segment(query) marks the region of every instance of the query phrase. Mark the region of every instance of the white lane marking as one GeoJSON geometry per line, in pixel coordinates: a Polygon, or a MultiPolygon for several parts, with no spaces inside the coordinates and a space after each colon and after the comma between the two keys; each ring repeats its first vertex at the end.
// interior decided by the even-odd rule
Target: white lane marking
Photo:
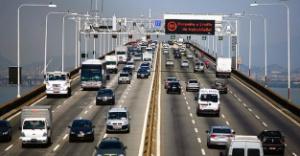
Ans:
{"type": "Polygon", "coordinates": [[[91,105],[88,107],[91,108],[93,106],[91,105]]]}
{"type": "Polygon", "coordinates": [[[232,93],[232,91],[229,92],[232,93]]]}
{"type": "MultiPolygon", "coordinates": [[[[157,156],[160,156],[160,133],[161,117],[161,102],[160,104],[161,96],[161,83],[159,83],[159,87],[158,100],[158,106],[157,110],[158,114],[157,125],[157,137],[156,150],[157,150],[156,152],[157,156]]],[[[161,82],[161,73],[160,71],[159,74],[159,82],[161,82]]],[[[159,69],[161,72],[161,67],[160,65],[159,69]]],[[[160,63],[161,61],[161,56],[160,58],[160,63]]]]}
{"type": "Polygon", "coordinates": [[[251,112],[253,111],[249,108],[248,110],[251,112]]]}
{"type": "Polygon", "coordinates": [[[121,108],[123,106],[121,105],[118,107],[121,108]]]}
{"type": "Polygon", "coordinates": [[[55,108],[58,108],[62,105],[60,105],[55,108]]]}
{"type": "Polygon", "coordinates": [[[95,99],[93,103],[96,103],[96,101],[95,99]]]}
{"type": "Polygon", "coordinates": [[[22,112],[19,112],[9,118],[6,120],[9,121],[21,113],[22,112]]]}
{"type": "Polygon", "coordinates": [[[56,146],[53,150],[54,151],[56,151],[60,145],[59,144],[57,145],[56,146]]]}
{"type": "Polygon", "coordinates": [[[184,95],[184,97],[186,101],[186,97],[184,95]]]}
{"type": "Polygon", "coordinates": [[[186,101],[187,106],[188,104],[188,102],[186,101]]]}
{"type": "Polygon", "coordinates": [[[241,102],[241,99],[239,97],[238,100],[239,101],[241,102]]]}
{"type": "Polygon", "coordinates": [[[82,117],[78,118],[81,119],[82,119],[82,117]]]}
{"type": "Polygon", "coordinates": [[[222,118],[226,118],[225,117],[222,113],[221,117],[222,115],[222,118]]]}
{"type": "Polygon", "coordinates": [[[64,138],[63,136],[63,140],[65,140],[67,138],[68,134],[65,134],[64,138]]]}
{"type": "Polygon", "coordinates": [[[66,100],[62,103],[64,104],[68,101],[66,100]]]}
{"type": "Polygon", "coordinates": [[[294,153],[291,153],[295,156],[298,156],[294,153]]]}
{"type": "Polygon", "coordinates": [[[267,124],[264,122],[261,123],[266,127],[267,127],[267,124]]]}
{"type": "Polygon", "coordinates": [[[188,106],[189,111],[190,109],[190,107],[188,106]]]}
{"type": "Polygon", "coordinates": [[[203,149],[201,149],[202,155],[206,155],[205,150],[203,149]]]}
{"type": "Polygon", "coordinates": [[[190,113],[190,116],[193,117],[193,115],[194,114],[190,113]]]}
{"type": "Polygon", "coordinates": [[[247,105],[244,103],[243,104],[246,108],[247,105]]]}
{"type": "Polygon", "coordinates": [[[185,93],[182,94],[185,96],[185,93]]]}
{"type": "Polygon", "coordinates": [[[201,139],[199,138],[197,138],[198,142],[201,143],[201,139]]]}
{"type": "Polygon", "coordinates": [[[235,95],[234,93],[234,97],[238,97],[235,95]]]}
{"type": "Polygon", "coordinates": [[[105,133],[103,137],[104,138],[108,137],[107,136],[107,133],[105,133]]]}
{"type": "Polygon", "coordinates": [[[89,111],[85,111],[84,114],[85,114],[89,111]]]}
{"type": "Polygon", "coordinates": [[[258,119],[260,119],[260,117],[256,115],[254,116],[258,119]]]}
{"type": "Polygon", "coordinates": [[[229,125],[229,123],[230,122],[226,121],[226,124],[229,125]]]}
{"type": "Polygon", "coordinates": [[[6,148],[5,151],[7,151],[14,145],[12,144],[6,148]]]}
{"type": "Polygon", "coordinates": [[[124,100],[122,100],[122,103],[124,103],[124,100]]]}
{"type": "Polygon", "coordinates": [[[194,129],[196,133],[198,133],[198,129],[196,128],[194,129]]]}
{"type": "Polygon", "coordinates": [[[54,113],[54,111],[51,112],[54,113]]]}
{"type": "Polygon", "coordinates": [[[75,95],[78,94],[78,90],[75,94],[75,95]]]}
{"type": "Polygon", "coordinates": [[[192,123],[195,124],[195,120],[192,120],[192,123]]]}

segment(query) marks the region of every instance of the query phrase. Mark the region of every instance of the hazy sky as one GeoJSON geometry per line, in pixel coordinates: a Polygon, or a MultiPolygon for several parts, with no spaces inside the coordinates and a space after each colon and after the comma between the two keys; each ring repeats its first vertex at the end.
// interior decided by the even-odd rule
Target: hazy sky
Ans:
{"type": "MultiPolygon", "coordinates": [[[[282,6],[267,6],[249,7],[255,0],[150,0],[104,0],[103,13],[99,13],[101,17],[112,17],[113,13],[118,17],[139,17],[143,14],[147,18],[149,9],[152,9],[152,17],[163,19],[163,13],[206,13],[233,14],[237,12],[245,12],[251,14],[259,14],[264,15],[267,19],[268,24],[267,28],[268,40],[268,64],[277,64],[287,67],[287,27],[286,8],[282,6]]],[[[17,64],[17,10],[20,5],[25,3],[32,4],[36,3],[41,4],[47,4],[52,2],[58,5],[58,8],[36,7],[22,7],[20,14],[20,36],[21,66],[34,62],[37,60],[44,61],[44,46],[45,24],[45,18],[48,12],[55,11],[71,11],[81,13],[85,13],[90,10],[91,0],[0,0],[0,53],[6,58],[17,64]]],[[[300,0],[281,1],[277,0],[260,0],[256,3],[284,3],[288,5],[290,9],[291,39],[291,64],[293,69],[300,67],[300,30],[299,32],[300,24],[300,0]]],[[[264,49],[263,20],[256,17],[251,17],[252,21],[252,66],[264,66],[264,49]]],[[[48,41],[48,58],[61,55],[61,43],[62,15],[50,15],[49,20],[48,30],[49,36],[48,41]]],[[[244,64],[248,65],[249,33],[249,23],[246,19],[240,18],[240,54],[243,58],[244,64]]],[[[65,48],[66,55],[72,55],[74,51],[75,22],[70,20],[66,20],[65,41],[65,48]]],[[[226,38],[224,40],[224,54],[228,55],[228,42],[226,38]]],[[[74,58],[66,58],[66,61],[74,61],[74,58]]],[[[92,44],[90,44],[89,51],[93,50],[92,44]]],[[[83,52],[84,47],[80,48],[83,52]]],[[[99,0],[99,9],[101,4],[99,0]]]]}

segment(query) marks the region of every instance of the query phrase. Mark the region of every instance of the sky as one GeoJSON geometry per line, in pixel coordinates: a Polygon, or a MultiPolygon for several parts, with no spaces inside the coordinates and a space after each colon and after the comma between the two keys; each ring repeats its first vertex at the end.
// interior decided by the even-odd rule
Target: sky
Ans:
{"type": "MultiPolygon", "coordinates": [[[[287,11],[285,7],[281,6],[267,6],[249,7],[255,0],[157,0],[148,1],[144,0],[104,0],[103,7],[103,11],[99,13],[100,17],[112,17],[114,14],[118,17],[138,18],[142,15],[148,17],[150,8],[152,13],[152,18],[163,19],[165,13],[197,13],[220,14],[231,14],[243,12],[250,14],[259,14],[265,16],[267,20],[268,52],[268,65],[277,64],[287,68],[287,11]]],[[[44,61],[45,22],[47,13],[52,11],[61,12],[70,11],[80,13],[85,13],[90,12],[91,0],[0,0],[0,54],[17,65],[17,13],[18,7],[22,4],[48,4],[52,2],[58,6],[57,8],[39,7],[22,7],[20,11],[20,60],[22,66],[38,61],[44,61]]],[[[290,10],[291,51],[291,69],[300,68],[300,53],[298,52],[300,48],[300,18],[298,17],[300,13],[300,0],[294,0],[282,1],[276,0],[257,0],[257,3],[284,3],[288,5],[290,10]]],[[[263,20],[256,17],[251,17],[252,23],[252,66],[264,67],[264,43],[263,20]]],[[[48,22],[48,58],[61,56],[62,20],[62,15],[50,15],[48,22]]],[[[242,56],[244,65],[248,65],[249,39],[249,21],[243,18],[238,18],[240,22],[240,56],[242,56]]],[[[75,31],[75,22],[71,20],[66,20],[65,41],[65,52],[67,57],[65,61],[74,61],[75,31]]],[[[228,53],[228,41],[225,36],[223,42],[224,48],[223,50],[225,57],[228,53]]],[[[90,40],[88,50],[93,51],[92,40],[90,40]]],[[[97,8],[101,8],[100,0],[97,8]]],[[[84,52],[84,45],[80,48],[84,52]]]]}

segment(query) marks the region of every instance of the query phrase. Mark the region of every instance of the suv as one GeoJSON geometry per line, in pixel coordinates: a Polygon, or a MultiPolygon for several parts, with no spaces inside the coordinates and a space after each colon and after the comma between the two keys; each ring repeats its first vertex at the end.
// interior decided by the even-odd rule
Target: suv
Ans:
{"type": "Polygon", "coordinates": [[[198,101],[197,112],[196,110],[197,115],[206,114],[214,114],[218,116],[220,115],[220,98],[219,91],[215,89],[200,89],[198,97],[194,97],[196,98],[194,99],[198,101]]]}
{"type": "Polygon", "coordinates": [[[137,72],[137,78],[148,78],[149,76],[149,74],[148,69],[142,68],[140,68],[137,72]]]}
{"type": "Polygon", "coordinates": [[[171,92],[178,92],[176,93],[181,94],[181,84],[177,81],[175,82],[169,82],[167,88],[166,93],[169,94],[171,92]]]}
{"type": "Polygon", "coordinates": [[[96,96],[96,105],[105,104],[110,104],[114,105],[115,103],[115,96],[112,90],[113,89],[105,88],[101,88],[98,92],[96,96]]]}
{"type": "Polygon", "coordinates": [[[168,67],[169,66],[174,67],[174,61],[171,59],[169,59],[166,61],[166,65],[164,66],[168,67]]]}
{"type": "Polygon", "coordinates": [[[200,70],[203,74],[204,72],[204,63],[200,62],[196,62],[194,66],[194,72],[195,74],[198,70],[200,73],[200,70]]]}
{"type": "Polygon", "coordinates": [[[186,81],[186,91],[193,90],[199,91],[200,87],[200,83],[199,80],[195,79],[188,79],[190,80],[186,81]]]}
{"type": "Polygon", "coordinates": [[[115,131],[121,132],[125,132],[129,133],[130,131],[130,122],[131,116],[130,118],[129,111],[125,108],[112,108],[108,111],[106,119],[106,132],[117,132],[115,131]]]}
{"type": "Polygon", "coordinates": [[[276,131],[264,130],[258,135],[258,139],[261,140],[263,148],[265,154],[268,153],[274,153],[282,155],[284,155],[285,145],[284,135],[283,137],[280,131],[276,131]]]}
{"type": "Polygon", "coordinates": [[[105,138],[101,141],[99,145],[94,148],[97,150],[97,155],[108,156],[126,156],[126,151],[127,147],[125,146],[124,145],[120,139],[116,137],[112,137],[114,138],[105,138]]]}
{"type": "Polygon", "coordinates": [[[72,126],[67,126],[70,128],[69,137],[69,142],[71,142],[77,140],[88,140],[92,142],[94,141],[94,128],[95,126],[93,125],[91,120],[87,119],[75,119],[72,124],[72,126]]]}

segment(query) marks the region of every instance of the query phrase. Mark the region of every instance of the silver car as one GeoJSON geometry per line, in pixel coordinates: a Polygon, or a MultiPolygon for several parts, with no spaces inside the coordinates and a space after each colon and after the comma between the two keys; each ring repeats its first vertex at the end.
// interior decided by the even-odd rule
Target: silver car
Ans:
{"type": "Polygon", "coordinates": [[[194,57],[193,53],[189,53],[191,52],[187,53],[186,57],[188,58],[186,59],[193,59],[194,57]]]}
{"type": "Polygon", "coordinates": [[[129,133],[130,131],[130,122],[131,118],[129,112],[126,108],[111,108],[108,112],[106,118],[106,132],[117,132],[115,131],[121,132],[125,132],[129,133]]]}
{"type": "Polygon", "coordinates": [[[133,70],[135,70],[135,63],[133,62],[127,62],[125,66],[126,67],[128,67],[132,69],[133,70]]]}
{"type": "Polygon", "coordinates": [[[200,87],[200,83],[199,80],[195,79],[188,79],[190,80],[186,81],[186,91],[194,90],[199,91],[200,87]]]}
{"type": "Polygon", "coordinates": [[[182,60],[180,64],[181,68],[185,67],[189,68],[189,61],[186,60],[182,60]]]}
{"type": "Polygon", "coordinates": [[[165,82],[165,89],[167,89],[168,83],[171,82],[176,81],[174,82],[179,81],[179,79],[175,77],[166,77],[168,78],[164,80],[165,82]]]}
{"type": "Polygon", "coordinates": [[[126,83],[130,84],[131,82],[131,77],[129,73],[120,73],[119,77],[118,78],[118,84],[122,83],[126,83]]]}
{"type": "Polygon", "coordinates": [[[225,146],[230,137],[234,137],[235,133],[235,132],[232,131],[230,127],[224,126],[213,126],[212,125],[211,130],[208,131],[207,129],[206,133],[208,133],[207,140],[207,147],[209,148],[213,146],[214,145],[225,146]]]}
{"type": "Polygon", "coordinates": [[[174,61],[172,59],[168,59],[166,62],[166,67],[170,66],[174,67],[174,61]]]}
{"type": "Polygon", "coordinates": [[[163,47],[163,54],[169,54],[169,48],[165,47],[164,49],[163,47]]]}

